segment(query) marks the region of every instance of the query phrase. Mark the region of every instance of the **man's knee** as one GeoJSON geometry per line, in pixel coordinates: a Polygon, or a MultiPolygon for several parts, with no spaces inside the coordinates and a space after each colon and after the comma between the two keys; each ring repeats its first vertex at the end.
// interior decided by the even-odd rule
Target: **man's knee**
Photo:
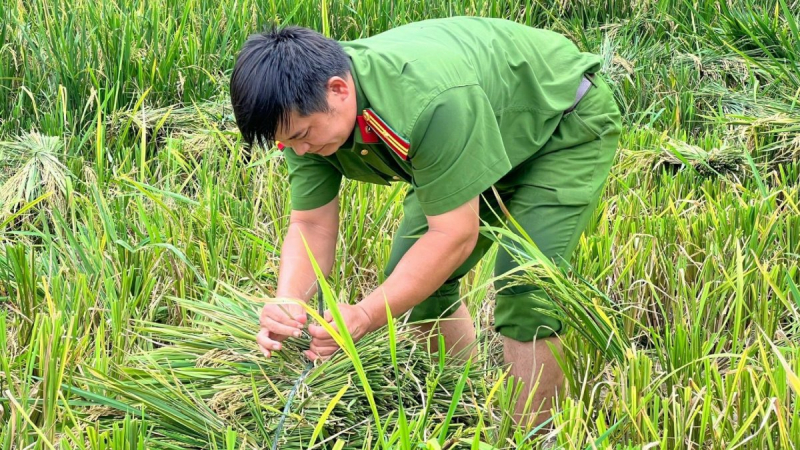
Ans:
{"type": "Polygon", "coordinates": [[[414,307],[410,313],[409,322],[415,322],[425,320],[433,320],[450,316],[455,312],[461,304],[459,290],[459,280],[456,280],[447,282],[430,296],[430,297],[414,307]]]}
{"type": "Polygon", "coordinates": [[[556,317],[556,306],[541,289],[532,289],[526,292],[510,292],[506,289],[497,294],[495,301],[494,322],[495,331],[505,337],[521,342],[529,342],[533,340],[555,336],[564,332],[565,328],[563,322],[556,317]]]}

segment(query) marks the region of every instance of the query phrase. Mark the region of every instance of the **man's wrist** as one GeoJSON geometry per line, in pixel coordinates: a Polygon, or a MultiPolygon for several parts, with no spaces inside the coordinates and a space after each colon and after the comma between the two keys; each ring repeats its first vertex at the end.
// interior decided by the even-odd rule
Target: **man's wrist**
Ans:
{"type": "Polygon", "coordinates": [[[368,308],[364,307],[363,301],[355,304],[356,307],[360,308],[366,317],[369,323],[368,323],[366,331],[368,333],[374,331],[380,327],[375,325],[377,325],[374,316],[370,312],[368,308]]]}

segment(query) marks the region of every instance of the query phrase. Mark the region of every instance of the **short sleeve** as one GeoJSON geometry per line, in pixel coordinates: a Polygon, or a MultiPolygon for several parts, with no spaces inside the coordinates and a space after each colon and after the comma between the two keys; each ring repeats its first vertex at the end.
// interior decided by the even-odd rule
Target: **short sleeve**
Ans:
{"type": "Polygon", "coordinates": [[[411,133],[409,158],[411,163],[412,182],[424,214],[428,216],[443,214],[462,205],[485,191],[512,169],[505,150],[496,117],[488,98],[480,86],[469,85],[449,89],[437,95],[420,114],[411,133]]]}
{"type": "Polygon", "coordinates": [[[335,198],[338,193],[341,184],[342,174],[334,165],[321,156],[312,154],[306,154],[302,156],[297,155],[293,149],[286,147],[283,153],[287,162],[291,201],[293,210],[309,210],[325,205],[335,198]]]}

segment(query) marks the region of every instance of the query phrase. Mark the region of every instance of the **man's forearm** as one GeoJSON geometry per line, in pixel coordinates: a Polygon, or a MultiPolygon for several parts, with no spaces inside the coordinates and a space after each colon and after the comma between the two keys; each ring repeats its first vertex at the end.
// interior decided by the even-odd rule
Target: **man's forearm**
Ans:
{"type": "Polygon", "coordinates": [[[276,297],[283,297],[296,298],[307,302],[315,293],[317,279],[305,245],[303,241],[304,237],[318,265],[326,277],[330,274],[333,264],[337,237],[335,233],[300,222],[290,225],[281,250],[281,255],[278,284],[276,297]]]}
{"type": "Polygon", "coordinates": [[[393,318],[419,304],[437,290],[469,256],[473,249],[476,241],[474,238],[458,238],[434,231],[428,231],[409,249],[384,283],[359,303],[373,321],[370,331],[374,331],[387,323],[385,302],[388,302],[393,318]]]}

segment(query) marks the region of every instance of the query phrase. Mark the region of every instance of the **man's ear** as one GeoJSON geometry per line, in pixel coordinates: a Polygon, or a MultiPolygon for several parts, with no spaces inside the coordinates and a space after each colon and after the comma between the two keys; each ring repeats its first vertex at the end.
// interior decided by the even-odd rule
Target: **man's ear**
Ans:
{"type": "Polygon", "coordinates": [[[346,96],[350,94],[350,90],[347,82],[344,78],[337,76],[329,78],[327,86],[330,93],[341,96],[346,96]]]}

